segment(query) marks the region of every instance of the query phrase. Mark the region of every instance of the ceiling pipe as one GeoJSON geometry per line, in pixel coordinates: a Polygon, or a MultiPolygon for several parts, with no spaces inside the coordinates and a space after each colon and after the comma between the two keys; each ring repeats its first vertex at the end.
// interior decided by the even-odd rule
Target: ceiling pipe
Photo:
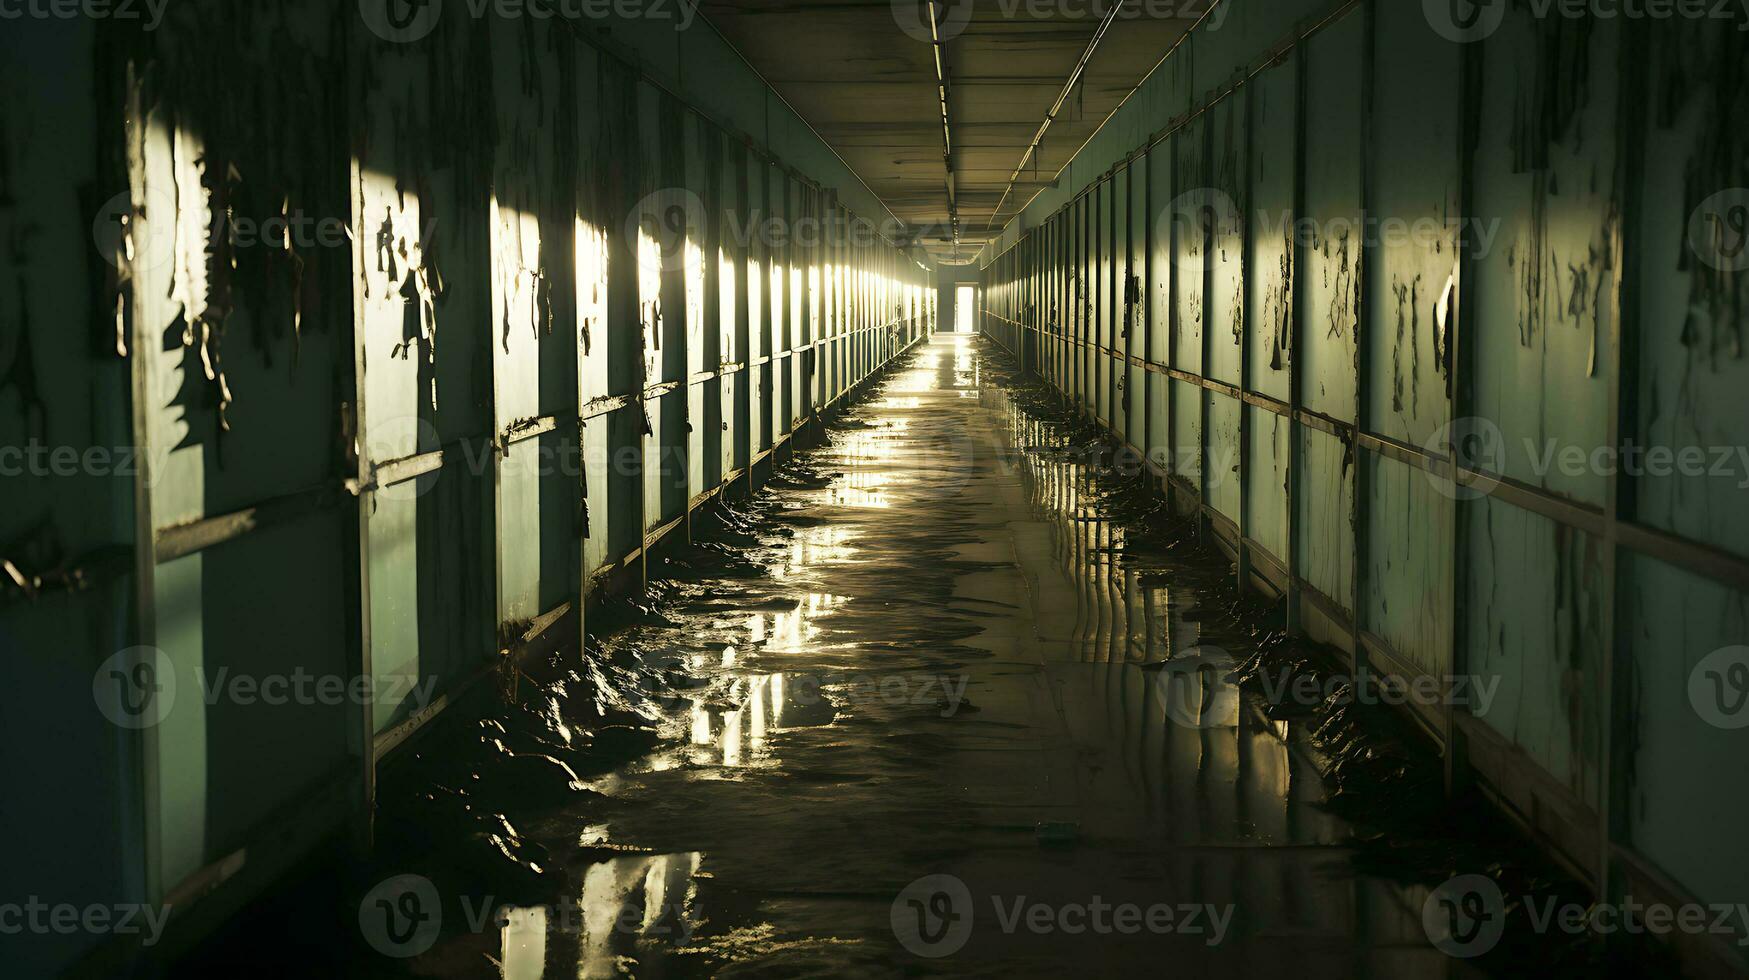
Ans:
{"type": "Polygon", "coordinates": [[[943,137],[943,153],[948,211],[953,244],[957,247],[959,240],[959,226],[955,183],[952,160],[951,130],[949,121],[948,98],[949,83],[944,54],[945,43],[939,33],[938,0],[929,0],[928,5],[932,47],[938,80],[938,97],[943,137]]]}
{"type": "MultiPolygon", "coordinates": [[[[1223,0],[1209,0],[1208,4],[1188,30],[1178,37],[1143,78],[1135,84],[1119,103],[1094,130],[1070,158],[1071,160],[1094,139],[1103,128],[1128,102],[1131,97],[1178,51],[1179,47],[1188,41],[1194,32],[1223,0]]],[[[1039,195],[1043,193],[1044,186],[1035,189],[1032,197],[1016,211],[1016,216],[1024,212],[1039,195]]],[[[1068,166],[1067,161],[1052,178],[1053,185],[1068,166]]],[[[1005,191],[1004,201],[1007,195],[1005,191]]]]}
{"type": "Polygon", "coordinates": [[[1041,145],[1047,131],[1064,107],[1076,86],[1081,80],[1097,48],[1123,8],[1126,0],[1118,0],[1105,14],[1088,44],[1016,167],[1004,192],[986,225],[986,232],[992,231],[995,219],[1020,176],[1041,145]]]}

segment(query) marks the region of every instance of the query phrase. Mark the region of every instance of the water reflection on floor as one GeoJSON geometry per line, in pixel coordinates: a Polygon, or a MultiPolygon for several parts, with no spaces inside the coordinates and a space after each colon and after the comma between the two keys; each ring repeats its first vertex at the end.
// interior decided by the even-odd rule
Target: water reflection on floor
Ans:
{"type": "MultiPolygon", "coordinates": [[[[810,460],[827,485],[777,490],[771,504],[794,532],[767,536],[753,552],[769,576],[709,583],[710,602],[662,609],[669,623],[633,631],[644,646],[682,649],[697,691],[669,699],[668,737],[652,756],[588,782],[601,796],[578,814],[546,818],[583,827],[579,843],[637,850],[583,867],[573,917],[557,922],[566,905],[510,908],[486,961],[505,978],[710,975],[1053,975],[1163,969],[1175,975],[1446,976],[1458,966],[1428,946],[1420,924],[1424,893],[1355,874],[1342,844],[1350,828],[1320,808],[1324,785],[1289,723],[1268,721],[1225,677],[1242,651],[1203,644],[1195,611],[1201,599],[1144,566],[1123,563],[1124,529],[1101,513],[1081,465],[1057,450],[1064,438],[985,381],[975,340],[947,334],[933,339],[810,460]],[[1093,929],[1084,917],[1123,907],[1170,908],[1179,929],[1093,929]]],[[[463,974],[459,939],[422,956],[420,972],[463,974]]]]}
{"type": "Polygon", "coordinates": [[[526,907],[507,906],[499,914],[501,975],[508,980],[539,980],[547,976],[586,977],[618,977],[640,958],[640,949],[660,944],[684,949],[698,929],[697,880],[701,857],[698,853],[613,858],[586,868],[578,900],[526,907]]]}
{"type": "Polygon", "coordinates": [[[1059,426],[1032,416],[994,380],[973,337],[942,334],[912,355],[815,450],[775,478],[727,544],[678,556],[637,624],[605,637],[588,662],[554,662],[495,718],[441,720],[466,738],[425,742],[407,792],[383,790],[378,859],[437,895],[424,906],[402,894],[349,896],[343,929],[362,933],[357,952],[315,942],[320,929],[271,923],[338,975],[545,978],[724,976],[1104,975],[1382,977],[1459,975],[1464,967],[1428,946],[1420,919],[1426,892],[1355,873],[1346,844],[1352,829],[1326,810],[1315,750],[1289,722],[1270,721],[1226,676],[1247,642],[1206,632],[1195,578],[1129,539],[1059,426]]]}

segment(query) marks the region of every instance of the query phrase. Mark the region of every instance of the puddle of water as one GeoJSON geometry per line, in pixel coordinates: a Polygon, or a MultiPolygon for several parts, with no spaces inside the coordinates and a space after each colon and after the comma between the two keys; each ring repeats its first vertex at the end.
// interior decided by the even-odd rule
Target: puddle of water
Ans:
{"type": "Polygon", "coordinates": [[[1429,944],[1421,920],[1428,889],[1356,872],[1349,823],[1333,812],[1307,718],[1273,718],[1232,677],[1269,631],[1224,612],[1224,568],[1185,559],[1141,521],[1156,507],[1084,460],[1088,430],[1037,411],[984,364],[970,336],[937,337],[836,428],[832,442],[784,468],[768,494],[722,511],[700,546],[671,555],[644,605],[615,604],[608,615],[622,623],[587,653],[531,666],[492,721],[508,762],[455,717],[383,791],[381,865],[426,876],[449,907],[461,896],[502,895],[510,914],[477,931],[446,915],[441,943],[404,963],[345,949],[336,958],[352,974],[532,977],[1112,973],[1147,970],[1228,974],[1451,976],[1463,970],[1429,944]],[[1092,903],[1187,906],[1229,911],[1217,943],[1208,931],[1071,931],[1054,915],[1092,903]],[[964,921],[965,940],[951,951],[918,940],[964,921]],[[1045,929],[1019,923],[1037,906],[1045,929]],[[569,766],[580,791],[552,767],[569,766]]]}

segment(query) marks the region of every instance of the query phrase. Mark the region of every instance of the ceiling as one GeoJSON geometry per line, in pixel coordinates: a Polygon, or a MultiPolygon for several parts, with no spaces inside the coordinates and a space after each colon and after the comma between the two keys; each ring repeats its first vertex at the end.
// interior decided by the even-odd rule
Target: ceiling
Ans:
{"type": "Polygon", "coordinates": [[[704,0],[700,11],[846,162],[899,219],[908,222],[937,263],[966,262],[1054,176],[1212,2],[1209,0],[937,0],[704,0]],[[1038,153],[1027,153],[1097,34],[1098,40],[1079,78],[1046,131],[1038,153]],[[931,27],[932,12],[947,83],[946,138],[931,27]],[[1024,158],[1025,170],[1010,184],[1024,158]]]}

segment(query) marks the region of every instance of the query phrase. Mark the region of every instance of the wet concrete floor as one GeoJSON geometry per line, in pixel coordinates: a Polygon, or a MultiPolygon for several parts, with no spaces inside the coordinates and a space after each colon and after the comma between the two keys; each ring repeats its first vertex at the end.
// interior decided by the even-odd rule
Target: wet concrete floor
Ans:
{"type": "Polygon", "coordinates": [[[377,827],[382,855],[340,889],[326,872],[276,900],[303,925],[249,923],[202,954],[210,967],[281,929],[285,964],[324,962],[334,975],[455,977],[1061,975],[1392,977],[1469,975],[1473,967],[1431,946],[1422,920],[1429,886],[1359,871],[1356,828],[1329,806],[1328,764],[1304,731],[1319,719],[1276,719],[1227,678],[1265,631],[1206,629],[1224,598],[1165,558],[1125,561],[1132,544],[1068,446],[1073,427],[1038,418],[998,383],[994,354],[968,335],[934,336],[836,426],[828,445],[800,453],[757,499],[732,504],[694,546],[652,565],[650,598],[608,608],[622,623],[583,658],[561,654],[526,671],[505,703],[477,718],[450,718],[386,779],[377,827]]]}

